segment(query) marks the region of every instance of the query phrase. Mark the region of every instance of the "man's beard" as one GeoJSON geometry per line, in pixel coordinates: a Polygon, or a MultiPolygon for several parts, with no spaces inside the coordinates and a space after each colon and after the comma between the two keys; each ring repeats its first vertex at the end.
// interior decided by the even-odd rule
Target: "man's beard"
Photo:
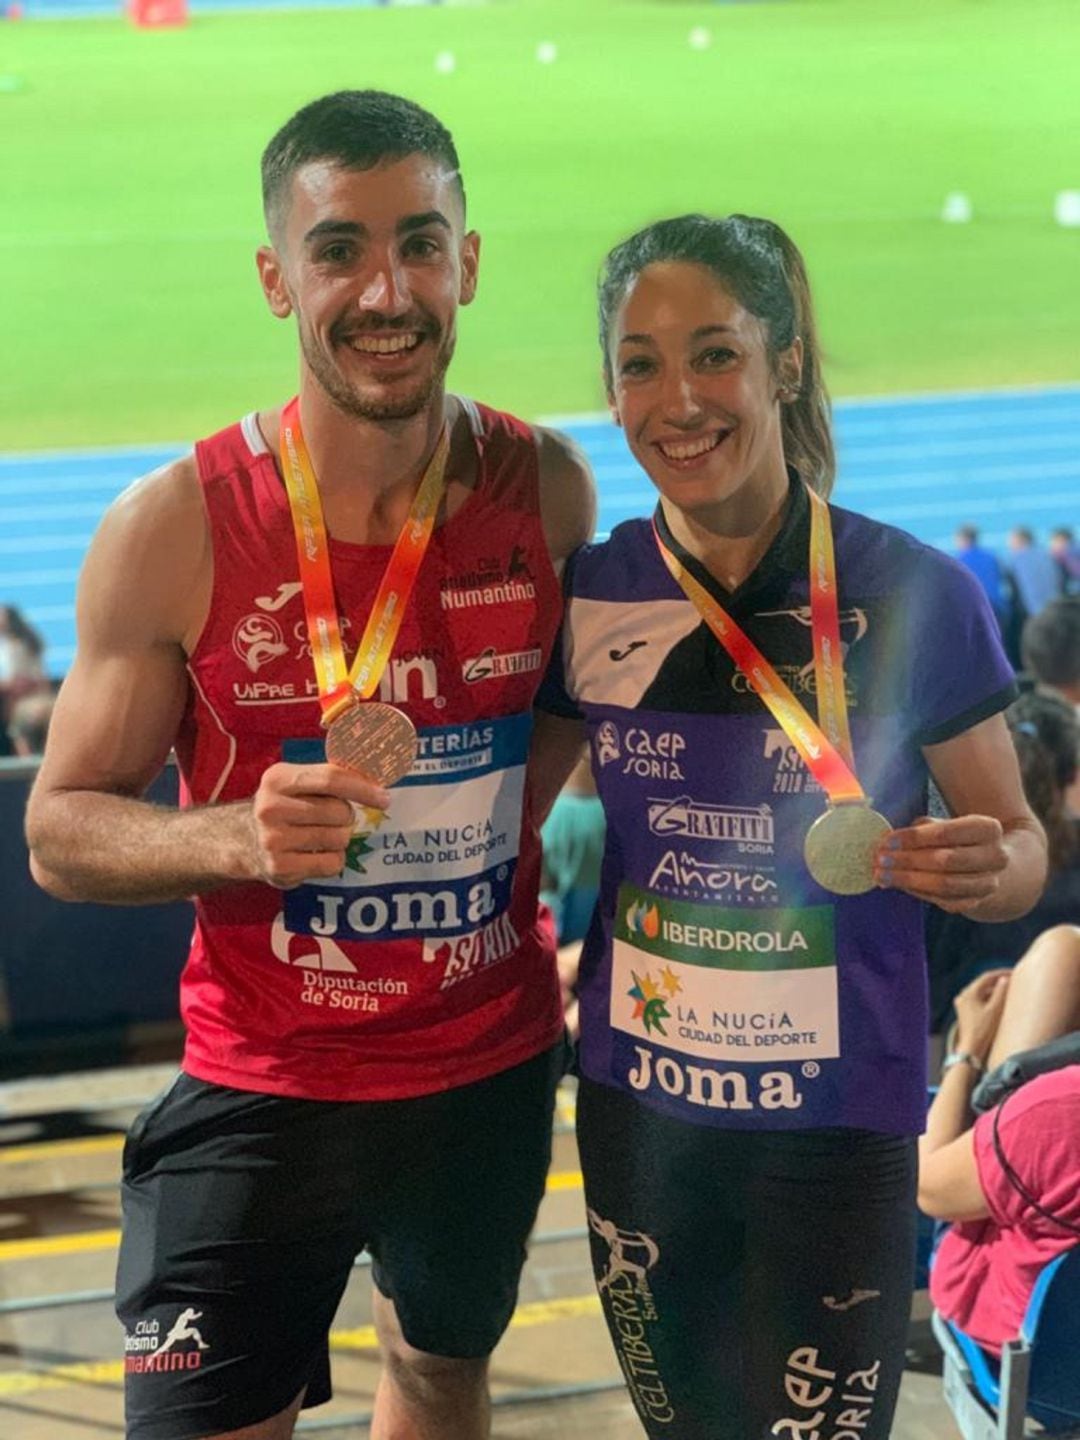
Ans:
{"type": "Polygon", "coordinates": [[[455,341],[452,333],[442,339],[435,352],[434,364],[428,375],[419,379],[412,388],[392,394],[383,394],[373,385],[370,392],[350,385],[309,335],[301,329],[300,334],[302,350],[308,367],[317,382],[337,409],[350,418],[373,422],[380,422],[409,419],[423,412],[441,387],[454,352],[455,341]]]}

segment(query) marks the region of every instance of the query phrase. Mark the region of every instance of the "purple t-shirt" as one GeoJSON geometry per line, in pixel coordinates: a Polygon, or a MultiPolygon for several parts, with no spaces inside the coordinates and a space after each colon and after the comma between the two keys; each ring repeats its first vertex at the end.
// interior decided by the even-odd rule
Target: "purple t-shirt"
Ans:
{"type": "MultiPolygon", "coordinates": [[[[902,893],[880,890],[844,899],[821,889],[806,871],[802,839],[827,802],[789,740],[673,580],[659,555],[648,520],[619,525],[607,542],[581,550],[570,567],[563,637],[538,703],[557,714],[585,716],[607,827],[600,900],[583,952],[580,983],[582,1073],[691,1123],[752,1129],[846,1126],[907,1135],[921,1130],[925,1111],[926,980],[922,906],[902,893]]],[[[898,827],[925,813],[928,775],[920,747],[948,740],[1009,705],[1015,683],[984,593],[963,566],[899,531],[831,506],[850,721],[858,776],[873,805],[898,827]]],[[[783,526],[760,567],[731,595],[667,535],[683,562],[738,621],[812,714],[817,716],[808,587],[809,501],[796,482],[783,526]]]]}

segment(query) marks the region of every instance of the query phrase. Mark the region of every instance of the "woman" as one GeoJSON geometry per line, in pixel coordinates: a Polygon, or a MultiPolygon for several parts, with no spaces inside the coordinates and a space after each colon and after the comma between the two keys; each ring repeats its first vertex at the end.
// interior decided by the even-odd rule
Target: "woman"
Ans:
{"type": "Polygon", "coordinates": [[[1017,1337],[1039,1271],[1061,1252],[1080,1243],[1080,1064],[1038,1075],[972,1124],[970,1097],[982,1073],[1010,1057],[1080,1028],[1080,926],[1058,926],[1039,937],[1014,970],[982,973],[956,997],[957,1032],[920,1146],[919,1206],[932,1216],[956,1222],[941,1241],[931,1273],[930,1290],[937,1309],[997,1356],[1006,1340],[1017,1337]]]}
{"type": "Polygon", "coordinates": [[[920,900],[995,918],[1019,913],[1033,902],[1046,872],[1043,835],[1025,803],[1002,712],[1015,691],[989,606],[966,570],[905,535],[821,503],[833,476],[832,443],[805,270],[794,244],[769,221],[691,216],[650,226],[609,255],[600,286],[601,339],[610,408],[660,496],[654,520],[633,520],[579,555],[569,578],[561,673],[552,672],[544,703],[556,716],[585,718],[608,829],[600,900],[582,963],[579,1133],[594,1260],[608,1325],[647,1434],[701,1440],[887,1435],[900,1379],[913,1267],[915,1140],[925,1109],[925,983],[920,900]],[[925,819],[927,771],[934,775],[955,819],[925,819]]]}

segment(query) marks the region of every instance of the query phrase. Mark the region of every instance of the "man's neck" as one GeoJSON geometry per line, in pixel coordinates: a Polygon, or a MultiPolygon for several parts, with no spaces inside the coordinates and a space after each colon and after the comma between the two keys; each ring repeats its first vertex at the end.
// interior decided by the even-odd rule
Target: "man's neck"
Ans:
{"type": "Polygon", "coordinates": [[[414,491],[426,465],[434,451],[444,423],[447,407],[444,393],[440,388],[421,412],[406,419],[376,421],[347,415],[331,402],[320,387],[306,376],[300,392],[300,413],[304,436],[323,498],[328,499],[340,491],[387,499],[402,489],[414,491]]]}
{"type": "MultiPolygon", "coordinates": [[[[393,544],[403,526],[427,463],[434,451],[449,409],[441,388],[422,412],[403,420],[374,421],[346,415],[329,401],[322,390],[307,379],[300,392],[300,415],[305,443],[316,475],[326,526],[331,536],[356,543],[393,544]]],[[[263,427],[280,469],[281,463],[278,412],[271,412],[263,427]]]]}

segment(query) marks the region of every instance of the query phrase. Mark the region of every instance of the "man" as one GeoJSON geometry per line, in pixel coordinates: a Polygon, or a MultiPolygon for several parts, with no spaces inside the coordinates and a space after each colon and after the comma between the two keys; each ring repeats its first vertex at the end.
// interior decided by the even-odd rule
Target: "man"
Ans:
{"type": "Polygon", "coordinates": [[[1029,527],[1019,526],[1011,530],[1008,537],[1010,556],[1010,569],[1022,606],[1028,617],[1035,616],[1052,600],[1062,593],[1062,577],[1060,569],[1050,553],[1035,544],[1033,534],[1029,527]]]}
{"type": "Polygon", "coordinates": [[[1061,571],[1062,581],[1062,592],[1066,595],[1080,595],[1080,549],[1070,526],[1056,527],[1050,534],[1049,551],[1061,571]]]}
{"type": "Polygon", "coordinates": [[[954,537],[954,557],[973,573],[985,592],[1000,626],[1004,629],[1007,606],[1000,563],[994,552],[979,544],[979,531],[972,525],[965,524],[957,528],[954,537]]]}
{"type": "Polygon", "coordinates": [[[117,1307],[126,1329],[126,1394],[130,1440],[285,1440],[300,1408],[328,1398],[327,1333],[357,1250],[374,1256],[375,1314],[384,1360],[372,1433],[379,1440],[478,1440],[489,1433],[486,1358],[512,1314],[524,1241],[542,1195],[563,1029],[553,960],[536,931],[539,850],[524,766],[531,702],[560,617],[558,565],[592,530],[593,498],[586,467],[566,440],[444,393],[458,309],[475,295],[480,240],[465,227],[465,198],[452,137],[431,114],[381,92],[343,92],[307,105],[270,141],[261,166],[269,244],[258,251],[259,278],[272,313],[296,318],[301,354],[300,405],[259,411],[128,490],[110,510],[92,547],[80,587],[80,650],[62,691],[26,822],[36,879],[57,896],[132,904],[195,895],[198,922],[181,994],[188,1035],[182,1075],[137,1122],[127,1145],[117,1307]],[[326,658],[335,629],[351,654],[372,614],[378,660],[356,687],[417,724],[420,756],[394,794],[365,774],[323,762],[319,707],[342,696],[326,658]],[[411,595],[395,542],[422,546],[420,508],[444,455],[443,426],[450,437],[441,504],[411,595]],[[175,744],[190,807],[170,812],[137,799],[175,744]],[[194,1307],[201,1346],[181,1334],[156,1363],[154,1353],[194,1307]],[[283,481],[305,501],[294,524],[283,481]]]}

